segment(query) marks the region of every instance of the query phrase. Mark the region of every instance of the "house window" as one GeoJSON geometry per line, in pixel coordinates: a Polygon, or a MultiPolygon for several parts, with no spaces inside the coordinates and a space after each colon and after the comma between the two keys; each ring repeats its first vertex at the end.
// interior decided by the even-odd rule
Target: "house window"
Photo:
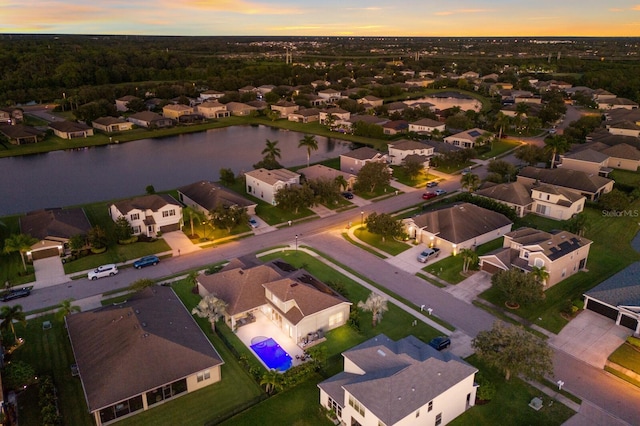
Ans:
{"type": "Polygon", "coordinates": [[[420,410],[417,410],[416,413],[415,418],[416,416],[416,418],[420,416],[420,410]]]}
{"type": "Polygon", "coordinates": [[[133,221],[141,219],[140,218],[140,217],[139,213],[134,213],[130,215],[130,219],[133,221]]]}
{"type": "Polygon", "coordinates": [[[440,413],[436,415],[435,424],[435,426],[437,426],[441,425],[442,421],[442,413],[440,413]]]}
{"type": "Polygon", "coordinates": [[[545,215],[547,211],[547,206],[541,204],[537,204],[536,207],[536,213],[540,214],[545,215]]]}
{"type": "Polygon", "coordinates": [[[546,196],[546,200],[550,200],[550,196],[548,193],[546,196]]]}
{"type": "Polygon", "coordinates": [[[165,217],[175,216],[176,214],[175,209],[170,209],[172,210],[164,211],[162,212],[162,216],[165,217]]]}
{"type": "Polygon", "coordinates": [[[431,412],[433,408],[433,401],[429,401],[428,406],[428,412],[431,412]]]}
{"type": "Polygon", "coordinates": [[[353,407],[355,411],[357,411],[360,415],[364,417],[365,415],[364,407],[354,398],[350,394],[349,399],[349,405],[353,407]]]}
{"type": "Polygon", "coordinates": [[[543,267],[544,265],[544,261],[542,259],[538,258],[537,257],[534,261],[534,266],[539,267],[543,267]]]}
{"type": "Polygon", "coordinates": [[[133,232],[133,234],[140,234],[141,232],[141,227],[139,226],[132,226],[133,232]]]}
{"type": "Polygon", "coordinates": [[[578,212],[582,211],[582,204],[579,204],[577,207],[576,211],[578,212]]]}
{"type": "Polygon", "coordinates": [[[330,397],[328,397],[328,407],[329,409],[334,411],[337,417],[340,418],[342,417],[342,407],[334,400],[330,397]]]}
{"type": "Polygon", "coordinates": [[[253,191],[252,187],[250,184],[247,188],[247,192],[250,193],[254,192],[253,191]]]}
{"type": "Polygon", "coordinates": [[[523,251],[523,257],[524,259],[528,259],[529,257],[529,252],[527,251],[523,251]]]}
{"type": "Polygon", "coordinates": [[[329,317],[329,326],[331,327],[342,324],[344,317],[343,312],[340,312],[329,317]]]}
{"type": "Polygon", "coordinates": [[[561,275],[563,277],[565,277],[566,273],[566,268],[563,268],[561,275]]]}
{"type": "Polygon", "coordinates": [[[210,370],[205,370],[205,371],[197,373],[197,381],[198,383],[203,381],[206,380],[210,379],[210,370]]]}

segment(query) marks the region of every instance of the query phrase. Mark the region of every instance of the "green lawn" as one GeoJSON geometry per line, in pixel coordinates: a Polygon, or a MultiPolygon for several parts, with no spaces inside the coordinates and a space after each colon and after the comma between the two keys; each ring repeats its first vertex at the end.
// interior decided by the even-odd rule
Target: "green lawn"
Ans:
{"type": "Polygon", "coordinates": [[[610,355],[608,359],[612,362],[640,374],[640,348],[635,348],[631,345],[629,343],[625,342],[615,351],[610,355]]]}
{"type": "MultiPolygon", "coordinates": [[[[587,218],[587,230],[584,236],[592,241],[586,267],[588,271],[580,272],[567,278],[546,291],[546,297],[544,301],[534,305],[523,307],[512,312],[557,334],[568,322],[559,313],[568,300],[581,300],[582,294],[635,261],[640,260],[640,254],[631,248],[630,242],[638,228],[637,218],[629,217],[608,217],[603,215],[601,211],[595,208],[586,208],[584,212],[587,218]]],[[[538,228],[547,230],[562,228],[559,222],[533,216],[527,216],[524,221],[532,224],[538,228]]],[[[504,300],[498,292],[491,288],[479,295],[498,306],[503,306],[504,300]]],[[[640,199],[629,207],[630,210],[640,209],[640,199]]]]}
{"type": "MultiPolygon", "coordinates": [[[[460,256],[450,256],[439,261],[433,263],[423,268],[423,270],[437,276],[442,279],[452,284],[457,284],[467,278],[461,274],[463,267],[463,258],[460,256]]],[[[477,247],[476,251],[478,255],[482,255],[499,248],[502,247],[502,238],[498,238],[498,239],[488,242],[477,247]]]]}
{"type": "Polygon", "coordinates": [[[520,142],[516,140],[510,139],[496,139],[492,144],[491,150],[481,155],[480,154],[480,158],[486,160],[494,158],[499,156],[510,150],[515,148],[519,146],[520,142]]]}
{"type": "Polygon", "coordinates": [[[429,173],[428,177],[426,173],[423,169],[417,177],[413,178],[413,179],[408,176],[404,168],[400,166],[391,166],[393,170],[393,177],[399,182],[405,185],[417,188],[421,188],[425,186],[428,181],[437,179],[438,177],[429,173]]]}
{"type": "Polygon", "coordinates": [[[494,399],[485,405],[476,405],[449,424],[456,426],[531,425],[561,425],[576,413],[557,401],[551,405],[552,398],[546,395],[543,396],[543,407],[538,412],[528,406],[532,398],[541,396],[542,392],[532,387],[518,378],[513,378],[508,382],[504,380],[503,376],[500,372],[485,365],[474,355],[466,360],[478,368],[484,377],[491,381],[495,386],[497,391],[494,399]]]}
{"type": "Polygon", "coordinates": [[[386,185],[381,187],[379,186],[375,188],[373,192],[354,191],[355,194],[365,199],[369,200],[377,198],[386,195],[390,196],[396,194],[396,189],[390,185],[386,185]]]}
{"type": "Polygon", "coordinates": [[[386,237],[386,241],[382,241],[382,237],[380,235],[371,233],[363,227],[360,227],[354,231],[355,237],[362,241],[387,253],[393,256],[397,255],[411,248],[409,244],[386,237]]]}

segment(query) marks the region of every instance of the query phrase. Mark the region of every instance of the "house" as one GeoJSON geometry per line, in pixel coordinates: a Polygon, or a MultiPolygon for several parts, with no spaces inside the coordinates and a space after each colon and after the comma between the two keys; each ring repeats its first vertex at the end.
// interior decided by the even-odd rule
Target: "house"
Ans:
{"type": "Polygon", "coordinates": [[[475,374],[478,370],[459,358],[447,352],[440,352],[411,335],[394,342],[383,333],[344,352],[344,371],[318,384],[320,391],[320,405],[334,412],[341,424],[371,426],[388,425],[409,426],[446,425],[475,404],[476,394],[475,374]]]}
{"type": "Polygon", "coordinates": [[[409,123],[404,120],[396,120],[387,122],[382,125],[384,135],[394,135],[407,132],[409,127],[409,123]]]}
{"type": "Polygon", "coordinates": [[[340,155],[340,171],[358,175],[357,174],[363,166],[369,162],[376,162],[387,163],[388,156],[370,147],[362,147],[340,155]]]}
{"type": "Polygon", "coordinates": [[[390,103],[387,106],[387,113],[390,115],[397,114],[401,114],[410,106],[406,104],[406,103],[398,101],[390,103]]]}
{"type": "Polygon", "coordinates": [[[207,90],[205,91],[200,93],[200,94],[199,98],[204,102],[211,100],[218,100],[226,95],[222,92],[214,90],[207,90]]]}
{"type": "Polygon", "coordinates": [[[578,151],[560,155],[561,163],[557,166],[563,168],[580,171],[590,174],[598,175],[606,177],[612,170],[611,168],[607,167],[609,158],[606,154],[592,149],[583,149],[578,151]]]}
{"type": "Polygon", "coordinates": [[[408,156],[418,156],[419,161],[428,167],[430,163],[430,159],[434,154],[434,147],[422,142],[404,139],[394,142],[388,144],[389,156],[390,164],[398,166],[402,165],[407,157],[408,156]]]}
{"type": "Polygon", "coordinates": [[[430,134],[435,130],[437,130],[440,132],[444,132],[446,127],[444,123],[434,120],[428,118],[424,118],[409,124],[409,132],[423,133],[430,134]]]}
{"type": "Polygon", "coordinates": [[[563,231],[548,232],[532,228],[524,227],[508,233],[504,235],[503,247],[480,257],[480,269],[492,273],[513,268],[517,268],[525,272],[530,272],[533,267],[544,268],[549,275],[548,279],[543,283],[545,288],[549,288],[571,275],[585,269],[590,247],[592,241],[569,232],[563,231]]]}
{"type": "Polygon", "coordinates": [[[309,123],[319,121],[320,113],[319,109],[313,108],[303,108],[296,111],[292,113],[287,116],[288,121],[291,121],[301,123],[309,123]]]}
{"type": "Polygon", "coordinates": [[[247,86],[245,86],[237,90],[241,95],[243,94],[252,93],[257,93],[257,91],[258,91],[256,87],[249,85],[247,86]]]}
{"type": "Polygon", "coordinates": [[[0,109],[0,123],[5,123],[14,125],[22,123],[24,120],[24,112],[21,108],[15,107],[5,107],[0,109]]]}
{"type": "Polygon", "coordinates": [[[584,196],[575,193],[563,188],[545,184],[529,186],[517,181],[516,182],[497,184],[486,181],[473,195],[492,199],[515,210],[518,217],[522,217],[529,213],[533,213],[557,220],[565,220],[582,211],[586,200],[584,196]]]}
{"type": "Polygon", "coordinates": [[[321,90],[317,93],[319,97],[323,99],[327,102],[334,102],[337,100],[341,99],[342,96],[340,91],[333,89],[324,89],[326,90],[321,90]]]}
{"type": "Polygon", "coordinates": [[[575,170],[565,168],[545,169],[528,166],[522,169],[517,176],[517,181],[526,185],[530,185],[542,183],[566,189],[572,192],[585,196],[587,200],[594,201],[598,199],[601,194],[610,192],[613,188],[614,181],[604,177],[575,170]]]}
{"type": "Polygon", "coordinates": [[[349,119],[351,115],[350,112],[337,107],[335,107],[319,111],[319,120],[320,124],[327,125],[330,121],[329,117],[331,116],[333,119],[333,127],[340,127],[341,123],[349,119]]]}
{"type": "Polygon", "coordinates": [[[300,185],[300,174],[284,169],[269,170],[262,168],[245,173],[246,185],[246,192],[251,195],[273,205],[276,205],[275,199],[275,195],[280,189],[294,185],[300,185]]]}
{"type": "Polygon", "coordinates": [[[435,81],[434,79],[430,78],[413,78],[411,79],[407,79],[405,82],[406,85],[410,87],[414,87],[425,88],[434,83],[435,81]]]}
{"type": "Polygon", "coordinates": [[[235,102],[230,102],[225,105],[227,109],[232,116],[247,116],[258,109],[245,103],[235,102]]]}
{"type": "Polygon", "coordinates": [[[122,97],[115,100],[115,102],[116,110],[120,112],[125,112],[129,110],[128,104],[132,101],[141,100],[141,99],[135,96],[131,95],[127,95],[122,97]]]}
{"type": "Polygon", "coordinates": [[[345,121],[345,125],[351,128],[355,123],[362,122],[371,125],[377,125],[382,126],[390,120],[386,118],[369,115],[352,115],[349,119],[345,121]]]}
{"type": "Polygon", "coordinates": [[[366,109],[370,109],[382,106],[384,100],[380,98],[371,95],[367,95],[357,100],[358,103],[364,105],[366,109]]]}
{"type": "Polygon", "coordinates": [[[85,124],[84,123],[64,120],[62,121],[56,121],[48,123],[48,128],[52,130],[55,135],[63,139],[71,139],[83,137],[93,136],[94,134],[93,129],[85,124]]]}
{"type": "Polygon", "coordinates": [[[289,101],[281,100],[276,103],[270,106],[271,110],[279,113],[281,118],[285,118],[289,115],[297,111],[300,107],[296,103],[289,101]]]}
{"type": "Polygon", "coordinates": [[[268,93],[272,92],[277,87],[274,85],[262,85],[258,87],[257,90],[260,94],[264,96],[265,95],[268,93]]]}
{"type": "Polygon", "coordinates": [[[615,97],[617,98],[610,99],[598,100],[597,103],[599,109],[604,110],[619,109],[632,110],[638,108],[638,103],[634,101],[625,98],[621,98],[615,97]]]}
{"type": "Polygon", "coordinates": [[[94,129],[109,133],[131,130],[133,127],[133,123],[120,118],[106,116],[98,118],[91,122],[94,129]]]}
{"type": "Polygon", "coordinates": [[[221,365],[225,363],[170,286],[155,286],[141,291],[124,302],[66,316],[65,321],[75,360],[88,408],[97,426],[114,423],[119,420],[156,407],[166,402],[208,386],[221,380],[221,365]]]}
{"type": "Polygon", "coordinates": [[[473,128],[456,134],[445,137],[444,140],[447,143],[464,148],[474,148],[477,144],[481,145],[488,142],[495,136],[490,132],[477,128],[473,128]]]}
{"type": "Polygon", "coordinates": [[[640,151],[635,147],[625,143],[622,143],[604,148],[601,152],[609,157],[607,166],[612,168],[633,171],[637,171],[640,166],[640,151]]]}
{"type": "Polygon", "coordinates": [[[173,119],[177,121],[181,116],[185,115],[189,115],[194,113],[194,108],[186,105],[178,104],[169,104],[164,106],[162,112],[164,117],[173,119]]]}
{"type": "Polygon", "coordinates": [[[227,117],[231,114],[227,109],[227,105],[223,104],[216,100],[208,100],[196,106],[196,111],[200,114],[206,118],[218,118],[227,117]]]}
{"type": "Polygon", "coordinates": [[[91,228],[91,224],[82,208],[76,208],[64,209],[57,208],[53,209],[47,209],[30,212],[19,218],[20,232],[35,238],[39,241],[32,245],[27,253],[27,258],[32,261],[44,258],[63,255],[70,239],[75,236],[80,235],[85,237],[91,228]]]}
{"type": "Polygon", "coordinates": [[[250,266],[235,258],[219,272],[211,275],[201,274],[197,277],[198,290],[200,295],[214,294],[226,303],[225,322],[234,330],[243,325],[246,319],[259,315],[263,315],[275,324],[298,345],[305,345],[309,334],[324,333],[345,324],[349,316],[351,303],[326,285],[302,269],[295,269],[280,260],[264,265],[250,266]]]}
{"type": "Polygon", "coordinates": [[[640,125],[633,121],[627,120],[624,120],[609,124],[605,124],[610,134],[636,137],[636,138],[640,137],[640,125]]]}
{"type": "Polygon", "coordinates": [[[346,183],[340,190],[351,190],[356,182],[357,177],[353,174],[334,169],[324,165],[318,164],[297,170],[307,181],[312,180],[324,180],[333,182],[337,179],[343,178],[346,183]]]}
{"type": "Polygon", "coordinates": [[[41,141],[45,133],[33,127],[20,124],[15,125],[0,125],[0,134],[6,138],[11,144],[17,145],[21,145],[35,143],[41,141]]]}
{"type": "Polygon", "coordinates": [[[133,235],[144,235],[148,237],[156,237],[158,233],[162,233],[180,230],[183,226],[182,215],[182,208],[178,202],[172,196],[165,194],[151,194],[135,198],[119,201],[109,206],[109,215],[115,223],[120,216],[126,217],[133,229],[133,235]]]}
{"type": "Polygon", "coordinates": [[[461,249],[470,249],[496,239],[510,231],[513,223],[504,215],[469,203],[462,203],[456,205],[428,212],[406,219],[402,221],[408,236],[431,247],[436,247],[456,255],[461,249]]]}
{"type": "Polygon", "coordinates": [[[169,127],[173,126],[174,122],[171,118],[164,117],[156,113],[149,111],[145,111],[136,113],[129,116],[127,120],[133,123],[138,126],[151,129],[156,128],[162,128],[169,127]]]}
{"type": "Polygon", "coordinates": [[[189,185],[183,186],[177,189],[179,201],[184,204],[207,215],[220,206],[229,207],[234,206],[246,209],[248,215],[254,215],[257,204],[226,188],[215,183],[203,180],[189,185]]]}
{"type": "Polygon", "coordinates": [[[640,262],[635,262],[624,269],[599,284],[590,290],[584,293],[585,302],[584,308],[596,312],[613,320],[617,325],[621,325],[630,329],[636,334],[640,334],[640,283],[637,278],[640,274],[640,262]]]}

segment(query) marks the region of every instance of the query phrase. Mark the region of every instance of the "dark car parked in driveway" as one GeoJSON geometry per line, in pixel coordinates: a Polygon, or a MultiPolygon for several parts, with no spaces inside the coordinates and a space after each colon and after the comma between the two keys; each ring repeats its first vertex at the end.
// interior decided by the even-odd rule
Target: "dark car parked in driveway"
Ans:
{"type": "Polygon", "coordinates": [[[349,200],[354,198],[354,196],[352,192],[346,191],[341,194],[345,199],[349,199],[349,200]]]}
{"type": "Polygon", "coordinates": [[[23,288],[10,290],[0,296],[0,300],[4,302],[6,302],[14,299],[21,298],[29,296],[31,291],[32,287],[25,287],[23,288]]]}
{"type": "Polygon", "coordinates": [[[154,255],[149,255],[151,256],[146,256],[134,262],[133,266],[137,269],[144,267],[153,265],[157,265],[160,261],[158,257],[154,255]]]}
{"type": "Polygon", "coordinates": [[[440,351],[447,348],[451,345],[451,341],[448,337],[444,336],[440,336],[431,340],[428,344],[435,349],[439,350],[440,351]]]}

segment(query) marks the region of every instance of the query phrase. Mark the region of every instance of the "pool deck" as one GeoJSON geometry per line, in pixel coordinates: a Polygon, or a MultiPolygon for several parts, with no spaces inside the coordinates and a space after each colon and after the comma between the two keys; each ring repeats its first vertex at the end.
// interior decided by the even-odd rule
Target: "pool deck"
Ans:
{"type": "MultiPolygon", "coordinates": [[[[299,365],[303,362],[296,358],[296,355],[300,356],[304,353],[302,349],[296,345],[294,341],[290,338],[272,322],[261,312],[255,312],[256,321],[238,328],[237,333],[237,337],[255,354],[251,348],[251,344],[252,339],[259,336],[263,336],[269,338],[273,338],[292,358],[293,366],[299,365]]],[[[256,357],[268,370],[269,368],[260,357],[256,355],[256,357]]]]}

